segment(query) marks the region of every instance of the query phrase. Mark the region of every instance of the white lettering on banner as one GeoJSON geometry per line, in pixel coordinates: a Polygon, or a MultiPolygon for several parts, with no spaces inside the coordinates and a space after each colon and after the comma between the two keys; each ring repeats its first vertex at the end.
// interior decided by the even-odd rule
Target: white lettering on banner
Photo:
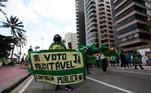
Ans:
{"type": "Polygon", "coordinates": [[[35,79],[38,81],[48,82],[52,84],[62,85],[71,84],[82,82],[84,79],[83,75],[81,72],[80,74],[76,74],[68,75],[58,76],[44,75],[35,74],[35,79]]]}

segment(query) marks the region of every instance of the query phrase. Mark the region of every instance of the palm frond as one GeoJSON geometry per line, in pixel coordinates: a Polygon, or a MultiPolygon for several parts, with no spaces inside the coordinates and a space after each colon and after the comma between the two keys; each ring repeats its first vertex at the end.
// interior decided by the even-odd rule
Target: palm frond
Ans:
{"type": "Polygon", "coordinates": [[[15,24],[17,25],[23,25],[23,22],[19,22],[17,23],[15,24]]]}
{"type": "Polygon", "coordinates": [[[19,18],[15,17],[14,18],[14,22],[16,25],[19,20],[19,18]]]}
{"type": "Polygon", "coordinates": [[[6,14],[1,8],[0,11],[0,12],[4,14],[2,15],[6,15],[6,14]]]}
{"type": "Polygon", "coordinates": [[[16,25],[15,26],[24,28],[23,27],[25,26],[23,25],[14,24],[16,25]]]}
{"type": "Polygon", "coordinates": [[[15,29],[11,29],[11,33],[14,37],[18,37],[16,32],[15,29]]]}
{"type": "Polygon", "coordinates": [[[9,0],[0,0],[0,2],[7,2],[9,0]]]}
{"type": "Polygon", "coordinates": [[[7,7],[3,4],[1,3],[6,2],[8,1],[6,0],[0,0],[0,7],[7,7]]]}
{"type": "Polygon", "coordinates": [[[7,16],[5,14],[6,21],[8,24],[12,24],[11,23],[7,16]]]}
{"type": "Polygon", "coordinates": [[[0,3],[0,7],[7,7],[5,5],[0,3]]]}
{"type": "Polygon", "coordinates": [[[23,32],[27,32],[25,30],[20,28],[16,27],[16,29],[22,31],[23,32]]]}
{"type": "Polygon", "coordinates": [[[2,26],[0,27],[9,28],[10,26],[8,23],[0,21],[2,24],[2,26]]]}

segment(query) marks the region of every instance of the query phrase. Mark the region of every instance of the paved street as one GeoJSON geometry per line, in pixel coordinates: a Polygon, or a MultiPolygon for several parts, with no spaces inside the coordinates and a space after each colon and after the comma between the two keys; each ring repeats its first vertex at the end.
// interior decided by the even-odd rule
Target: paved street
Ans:
{"type": "Polygon", "coordinates": [[[100,70],[102,69],[93,68],[90,75],[87,75],[87,80],[80,84],[73,85],[74,89],[75,90],[71,91],[65,90],[62,86],[62,89],[57,91],[55,91],[55,87],[54,86],[47,83],[39,82],[35,82],[35,79],[34,81],[33,76],[31,76],[24,82],[19,86],[10,93],[18,93],[16,92],[23,93],[61,93],[99,93],[150,93],[151,89],[150,87],[151,85],[151,70],[147,69],[143,70],[135,70],[131,68],[132,69],[123,69],[125,70],[118,68],[109,68],[109,71],[106,73],[104,73],[100,70]]]}

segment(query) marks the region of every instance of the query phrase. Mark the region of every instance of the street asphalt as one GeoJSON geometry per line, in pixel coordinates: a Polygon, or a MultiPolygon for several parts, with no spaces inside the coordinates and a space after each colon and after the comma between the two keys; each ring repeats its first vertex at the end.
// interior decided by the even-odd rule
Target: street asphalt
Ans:
{"type": "Polygon", "coordinates": [[[150,89],[151,83],[151,70],[149,65],[149,67],[145,66],[144,68],[145,68],[144,70],[140,70],[140,69],[135,70],[132,68],[124,69],[118,68],[120,67],[115,68],[111,67],[109,68],[108,72],[104,73],[101,69],[96,68],[92,68],[90,72],[92,73],[88,75],[87,74],[87,79],[83,82],[79,84],[71,85],[75,88],[74,89],[73,91],[65,90],[63,85],[61,90],[55,91],[55,87],[54,86],[47,83],[39,82],[35,82],[33,76],[31,76],[10,93],[150,93],[151,91],[151,87],[150,89]]]}

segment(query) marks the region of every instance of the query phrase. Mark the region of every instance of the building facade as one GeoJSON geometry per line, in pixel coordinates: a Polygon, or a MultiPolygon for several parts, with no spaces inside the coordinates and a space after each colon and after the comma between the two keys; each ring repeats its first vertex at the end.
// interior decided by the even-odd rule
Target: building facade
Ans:
{"type": "Polygon", "coordinates": [[[77,32],[78,44],[81,45],[86,45],[86,41],[85,28],[85,24],[84,11],[84,0],[75,0],[76,4],[76,24],[77,32]]]}
{"type": "Polygon", "coordinates": [[[78,34],[69,32],[65,34],[65,39],[64,37],[65,42],[65,46],[68,48],[77,49],[78,48],[78,44],[77,46],[78,42],[77,35],[78,34]]]}
{"type": "Polygon", "coordinates": [[[147,45],[151,43],[151,34],[149,25],[149,21],[151,17],[150,15],[151,5],[151,1],[149,0],[110,0],[113,1],[113,8],[115,19],[115,24],[118,35],[119,47],[120,47],[126,51],[130,51],[135,49],[139,49],[143,48],[141,46],[147,45]]]}
{"type": "Polygon", "coordinates": [[[83,0],[86,2],[84,2],[85,18],[86,37],[86,45],[89,45],[96,44],[97,46],[98,47],[103,44],[107,44],[110,47],[115,47],[114,42],[113,34],[114,34],[112,26],[113,22],[112,24],[112,17],[111,4],[110,0],[83,0]]]}

